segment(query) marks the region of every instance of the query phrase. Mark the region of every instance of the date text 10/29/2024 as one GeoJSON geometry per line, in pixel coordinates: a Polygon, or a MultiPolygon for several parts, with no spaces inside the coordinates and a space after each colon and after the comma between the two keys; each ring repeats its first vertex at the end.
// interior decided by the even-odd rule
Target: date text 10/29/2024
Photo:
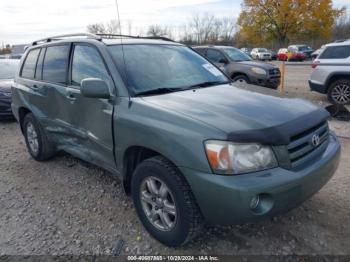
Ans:
{"type": "Polygon", "coordinates": [[[220,260],[219,257],[215,256],[202,255],[196,256],[178,256],[174,255],[164,256],[160,255],[158,256],[127,256],[127,260],[130,261],[218,261],[220,260]]]}

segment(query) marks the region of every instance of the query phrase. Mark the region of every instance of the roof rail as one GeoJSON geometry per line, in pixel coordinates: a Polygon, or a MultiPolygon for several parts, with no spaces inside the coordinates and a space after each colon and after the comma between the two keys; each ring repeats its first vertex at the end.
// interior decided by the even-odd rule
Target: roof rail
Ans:
{"type": "Polygon", "coordinates": [[[97,35],[89,33],[77,33],[73,34],[67,34],[54,36],[37,40],[33,42],[32,41],[32,45],[36,45],[40,43],[42,43],[60,40],[64,38],[75,37],[83,36],[87,38],[90,38],[98,40],[102,40],[102,37],[100,37],[97,35]]]}
{"type": "Polygon", "coordinates": [[[104,38],[124,38],[145,39],[151,39],[168,41],[175,42],[174,40],[165,37],[157,36],[151,37],[153,36],[148,36],[144,37],[138,36],[125,35],[117,34],[101,34],[81,33],[77,33],[73,34],[68,34],[52,36],[47,38],[40,39],[33,42],[32,43],[33,46],[37,45],[41,43],[45,43],[53,41],[61,40],[65,38],[76,37],[84,37],[94,39],[101,41],[104,38]]]}
{"type": "Polygon", "coordinates": [[[142,39],[150,39],[161,40],[175,42],[175,41],[169,38],[164,37],[160,36],[143,36],[145,37],[139,36],[126,35],[118,34],[106,34],[102,33],[104,34],[96,34],[96,36],[99,36],[103,38],[125,38],[142,39]]]}

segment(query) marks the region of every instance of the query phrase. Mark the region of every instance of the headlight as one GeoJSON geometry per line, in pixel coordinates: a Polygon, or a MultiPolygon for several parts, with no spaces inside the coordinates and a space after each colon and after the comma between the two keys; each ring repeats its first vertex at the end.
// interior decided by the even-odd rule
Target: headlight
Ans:
{"type": "Polygon", "coordinates": [[[263,170],[277,167],[277,161],[271,147],[253,143],[235,143],[224,141],[209,140],[205,142],[205,149],[209,163],[215,173],[220,174],[239,174],[263,170]]]}
{"type": "Polygon", "coordinates": [[[257,67],[254,67],[250,69],[252,70],[252,71],[257,74],[262,75],[266,75],[267,74],[265,70],[257,67]]]}

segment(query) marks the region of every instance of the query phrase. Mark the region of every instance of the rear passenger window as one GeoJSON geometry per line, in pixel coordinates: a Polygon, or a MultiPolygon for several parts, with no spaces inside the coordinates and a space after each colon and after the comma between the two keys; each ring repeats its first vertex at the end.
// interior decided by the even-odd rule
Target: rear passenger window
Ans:
{"type": "Polygon", "coordinates": [[[44,60],[43,71],[43,77],[42,75],[43,80],[50,82],[65,84],[66,82],[66,78],[68,66],[68,59],[70,46],[66,45],[61,45],[59,46],[51,46],[47,48],[44,60]]]}
{"type": "Polygon", "coordinates": [[[45,48],[42,48],[40,52],[40,53],[37,63],[35,75],[35,79],[37,80],[41,80],[42,78],[42,68],[45,51],[45,48]]]}
{"type": "Polygon", "coordinates": [[[29,51],[29,52],[26,58],[21,72],[21,76],[25,78],[29,78],[33,80],[35,71],[37,59],[39,54],[40,49],[36,49],[29,51]]]}
{"type": "Polygon", "coordinates": [[[319,58],[322,59],[339,59],[348,58],[350,55],[350,46],[330,46],[329,48],[328,46],[320,56],[319,58]]]}
{"type": "Polygon", "coordinates": [[[82,80],[88,78],[99,78],[108,82],[109,80],[109,75],[106,69],[103,61],[100,55],[97,50],[93,47],[84,45],[78,45],[74,47],[74,52],[72,64],[72,76],[71,74],[72,84],[75,85],[80,86],[82,80]]]}

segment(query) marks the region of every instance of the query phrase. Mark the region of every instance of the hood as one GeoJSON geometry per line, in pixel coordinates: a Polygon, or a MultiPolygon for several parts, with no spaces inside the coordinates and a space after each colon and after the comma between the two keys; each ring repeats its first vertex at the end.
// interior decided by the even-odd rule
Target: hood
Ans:
{"type": "Polygon", "coordinates": [[[10,79],[0,79],[0,91],[3,92],[9,92],[7,93],[11,92],[11,86],[13,85],[14,81],[10,79]]]}
{"type": "Polygon", "coordinates": [[[217,128],[227,133],[229,140],[240,142],[258,142],[277,145],[288,144],[291,136],[312,127],[318,123],[325,120],[328,116],[328,112],[306,101],[299,99],[282,98],[263,94],[242,89],[229,85],[222,85],[213,87],[154,96],[144,97],[147,102],[152,103],[169,110],[178,112],[217,128]]]}
{"type": "Polygon", "coordinates": [[[240,61],[242,62],[237,62],[237,63],[253,67],[257,67],[267,70],[275,68],[277,68],[279,67],[273,64],[263,62],[255,61],[240,61]]]}

